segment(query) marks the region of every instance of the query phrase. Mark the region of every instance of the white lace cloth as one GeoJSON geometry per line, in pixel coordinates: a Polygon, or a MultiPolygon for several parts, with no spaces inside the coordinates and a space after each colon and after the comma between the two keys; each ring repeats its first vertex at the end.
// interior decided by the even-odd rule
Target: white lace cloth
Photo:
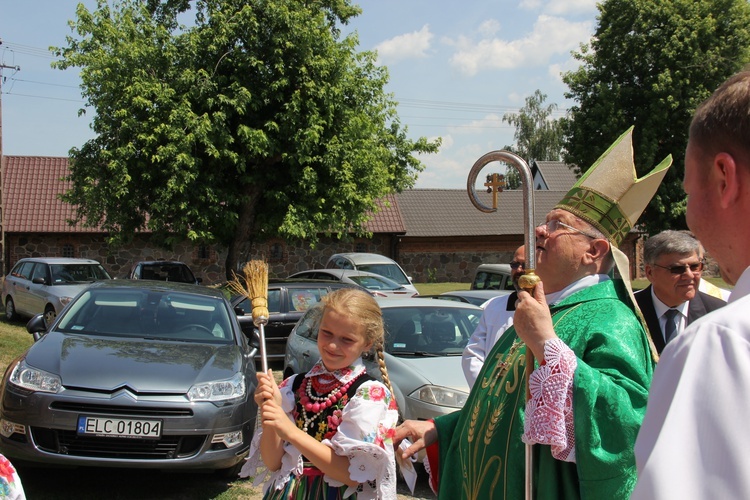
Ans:
{"type": "MultiPolygon", "coordinates": [[[[393,396],[380,381],[366,381],[358,388],[356,393],[344,407],[337,431],[331,439],[326,439],[321,442],[332,448],[337,455],[349,458],[349,474],[351,479],[359,483],[359,487],[347,487],[344,497],[357,492],[357,499],[396,499],[396,482],[395,455],[392,439],[398,419],[398,411],[391,402],[393,396]]],[[[259,447],[263,427],[257,429],[251,444],[249,456],[240,473],[240,477],[253,477],[255,485],[264,484],[264,492],[270,488],[283,489],[293,473],[297,477],[302,474],[303,462],[301,452],[289,443],[285,443],[281,468],[276,471],[269,471],[262,462],[259,447]]],[[[292,421],[295,407],[295,395],[292,390],[294,375],[283,382],[280,388],[283,409],[292,421]]],[[[331,486],[342,487],[342,483],[324,474],[324,480],[331,486]]]]}
{"type": "Polygon", "coordinates": [[[575,462],[575,439],[573,413],[573,381],[577,363],[576,355],[561,339],[551,339],[544,344],[544,363],[531,373],[529,380],[531,396],[526,405],[525,412],[524,433],[522,439],[524,443],[551,445],[553,458],[569,462],[575,462]]]}

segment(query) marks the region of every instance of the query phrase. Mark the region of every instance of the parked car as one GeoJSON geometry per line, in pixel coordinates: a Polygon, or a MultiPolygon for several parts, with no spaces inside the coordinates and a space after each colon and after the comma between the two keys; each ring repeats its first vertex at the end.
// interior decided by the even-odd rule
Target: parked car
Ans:
{"type": "MultiPolygon", "coordinates": [[[[264,327],[267,356],[269,360],[283,360],[287,338],[297,322],[310,307],[319,301],[321,297],[339,288],[357,286],[350,284],[321,280],[272,280],[268,284],[268,293],[267,298],[269,313],[268,323],[264,327]]],[[[252,316],[252,306],[247,296],[237,295],[231,298],[231,302],[243,331],[248,338],[252,338],[256,329],[252,316]]]]}
{"type": "Polygon", "coordinates": [[[165,281],[198,284],[202,282],[202,278],[196,278],[194,274],[188,265],[179,261],[155,260],[157,261],[141,261],[133,265],[126,278],[131,279],[139,279],[165,281]]]}
{"type": "Polygon", "coordinates": [[[51,324],[56,317],[71,300],[94,281],[107,279],[111,279],[106,270],[96,260],[67,258],[25,258],[18,261],[3,281],[2,290],[2,299],[5,306],[6,320],[13,321],[23,317],[30,317],[43,312],[46,324],[51,324]]]}
{"type": "Polygon", "coordinates": [[[509,290],[459,290],[453,291],[444,292],[438,295],[422,296],[427,298],[451,300],[469,303],[483,308],[488,301],[498,296],[507,295],[513,293],[509,290]]]}
{"type": "Polygon", "coordinates": [[[86,466],[161,469],[220,470],[236,474],[249,450],[257,409],[252,395],[257,384],[254,359],[255,350],[242,333],[230,304],[218,290],[183,284],[116,280],[97,282],[85,290],[67,307],[46,332],[42,315],[31,318],[26,329],[40,339],[9,366],[0,386],[0,452],[13,461],[61,466],[86,466]]]}
{"type": "Polygon", "coordinates": [[[375,273],[357,270],[341,269],[319,269],[298,272],[289,276],[288,279],[312,279],[333,280],[345,283],[354,284],[367,289],[373,296],[382,297],[411,297],[419,295],[416,291],[409,289],[390,279],[375,273]]]}
{"type": "MultiPolygon", "coordinates": [[[[394,299],[376,298],[383,312],[386,334],[384,354],[389,376],[392,383],[401,416],[405,419],[427,419],[453,412],[465,403],[469,390],[461,365],[462,352],[480,319],[483,311],[477,306],[460,302],[431,300],[422,298],[394,299]]],[[[288,376],[294,373],[307,373],[319,358],[317,339],[320,314],[315,311],[309,311],[294,328],[287,343],[283,375],[288,376]]],[[[366,359],[367,370],[372,377],[381,378],[376,360],[366,359]]]]}
{"type": "Polygon", "coordinates": [[[370,253],[353,252],[335,254],[330,257],[325,267],[329,269],[352,269],[370,272],[384,276],[417,293],[411,279],[395,261],[387,257],[378,254],[370,253]]]}
{"type": "Polygon", "coordinates": [[[515,290],[512,280],[511,273],[511,269],[509,264],[480,264],[477,269],[470,288],[473,290],[507,290],[511,292],[515,290]]]}

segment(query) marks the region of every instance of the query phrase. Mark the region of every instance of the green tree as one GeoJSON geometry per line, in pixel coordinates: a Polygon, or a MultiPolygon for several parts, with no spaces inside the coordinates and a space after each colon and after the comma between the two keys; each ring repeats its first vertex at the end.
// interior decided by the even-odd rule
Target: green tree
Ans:
{"type": "Polygon", "coordinates": [[[253,243],[275,235],[317,242],[318,234],[365,234],[362,228],[384,195],[412,186],[423,167],[415,154],[435,152],[440,141],[411,140],[400,123],[392,96],[384,92],[388,70],[375,64],[375,53],[357,51],[357,35],[342,36],[339,27],[362,11],[347,0],[196,0],[122,0],[111,2],[99,0],[93,12],[80,5],[66,47],[57,49],[59,68],[80,67],[83,96],[96,113],[91,124],[97,137],[70,151],[72,187],[63,198],[78,207],[77,219],[109,231],[113,245],[125,241],[138,230],[151,230],[157,243],[167,246],[181,240],[220,244],[227,248],[226,275],[250,256],[253,243]],[[195,20],[189,27],[179,23],[191,14],[195,20]]]}
{"type": "Polygon", "coordinates": [[[693,111],[723,80],[743,67],[750,59],[750,4],[744,0],[606,0],[599,4],[598,26],[591,42],[573,55],[583,64],[578,70],[562,75],[570,90],[565,96],[576,101],[565,122],[565,160],[585,171],[611,143],[631,125],[635,125],[634,136],[635,162],[640,177],[670,153],[675,162],[641,220],[652,233],[667,228],[685,228],[684,211],[684,193],[681,187],[688,128],[693,111]]]}
{"type": "MultiPolygon", "coordinates": [[[[556,104],[543,105],[548,96],[537,89],[533,95],[526,98],[524,107],[520,108],[519,113],[506,113],[501,120],[515,126],[515,131],[514,135],[515,145],[503,148],[516,154],[530,164],[533,160],[548,161],[558,161],[562,159],[563,149],[563,131],[561,119],[550,119],[551,115],[557,108],[556,104]]],[[[506,172],[506,181],[508,189],[519,189],[521,182],[520,176],[516,168],[508,168],[506,172]]]]}

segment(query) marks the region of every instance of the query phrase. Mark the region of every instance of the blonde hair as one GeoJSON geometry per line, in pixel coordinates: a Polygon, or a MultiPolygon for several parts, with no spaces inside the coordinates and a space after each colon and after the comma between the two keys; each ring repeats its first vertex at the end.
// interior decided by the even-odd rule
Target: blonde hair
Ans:
{"type": "Polygon", "coordinates": [[[321,300],[321,317],[327,308],[356,319],[365,328],[364,332],[366,343],[371,343],[377,359],[383,382],[392,394],[394,394],[385,363],[383,350],[384,346],[384,324],[381,310],[377,302],[368,292],[355,288],[343,288],[323,296],[321,300]]]}

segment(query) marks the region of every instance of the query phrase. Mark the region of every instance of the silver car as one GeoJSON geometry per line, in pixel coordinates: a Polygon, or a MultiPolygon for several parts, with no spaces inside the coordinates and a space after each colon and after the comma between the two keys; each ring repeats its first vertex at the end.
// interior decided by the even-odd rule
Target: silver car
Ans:
{"type": "Polygon", "coordinates": [[[420,295],[417,291],[406,287],[390,279],[378,274],[359,270],[343,269],[316,269],[312,270],[301,271],[291,275],[286,279],[312,279],[333,280],[341,282],[360,286],[366,289],[375,297],[411,297],[420,295]]]}
{"type": "MultiPolygon", "coordinates": [[[[403,299],[377,299],[383,313],[386,331],[385,356],[386,364],[393,387],[401,416],[405,419],[429,419],[452,412],[462,407],[466,400],[469,390],[461,365],[462,352],[481,317],[483,309],[467,303],[416,298],[403,299]]],[[[317,343],[319,315],[312,310],[302,317],[290,335],[286,349],[284,376],[294,373],[306,373],[319,358],[317,343]]],[[[376,361],[364,360],[369,374],[377,379],[381,377],[376,361]]]]}
{"type": "Polygon", "coordinates": [[[5,309],[5,313],[7,321],[13,321],[21,317],[30,317],[43,312],[47,324],[51,324],[64,307],[79,293],[93,282],[111,277],[98,261],[87,259],[61,258],[25,258],[18,261],[9,274],[4,278],[2,288],[2,298],[5,309]]]}
{"type": "Polygon", "coordinates": [[[218,290],[186,284],[147,281],[116,280],[97,282],[80,294],[46,331],[41,314],[31,319],[26,328],[39,340],[8,366],[0,388],[0,451],[13,461],[65,466],[91,466],[141,468],[222,470],[230,474],[236,473],[248,451],[254,427],[257,408],[252,397],[256,384],[254,356],[256,350],[243,334],[230,304],[218,290]]]}
{"type": "Polygon", "coordinates": [[[351,269],[365,271],[375,273],[386,277],[396,282],[410,290],[417,292],[417,288],[413,285],[412,280],[404,271],[397,262],[389,258],[379,254],[359,252],[344,253],[335,254],[330,257],[325,267],[329,269],[351,269]]]}

